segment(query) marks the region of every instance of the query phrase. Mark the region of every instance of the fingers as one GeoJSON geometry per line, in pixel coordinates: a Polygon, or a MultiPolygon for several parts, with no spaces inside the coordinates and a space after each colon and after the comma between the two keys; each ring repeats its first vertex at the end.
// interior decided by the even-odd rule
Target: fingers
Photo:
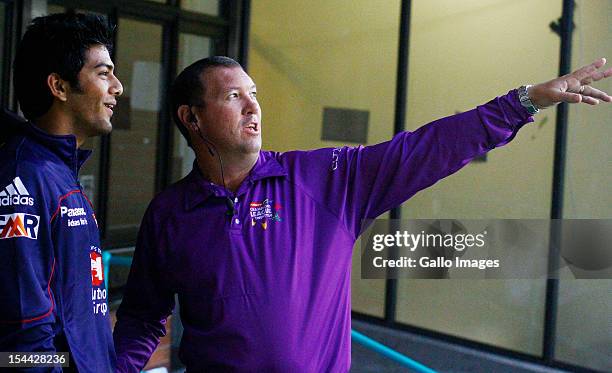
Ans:
{"type": "Polygon", "coordinates": [[[606,58],[599,58],[589,65],[585,66],[566,76],[567,91],[560,95],[560,100],[565,102],[572,103],[582,102],[591,105],[597,105],[601,101],[608,102],[612,102],[612,97],[606,93],[590,86],[591,83],[612,76],[612,68],[602,71],[597,70],[606,64],[606,58]]]}
{"type": "Polygon", "coordinates": [[[612,75],[612,69],[610,69],[606,71],[597,71],[593,73],[582,81],[583,84],[589,84],[593,81],[598,81],[606,77],[606,72],[610,72],[609,77],[611,73],[612,75]]]}
{"type": "Polygon", "coordinates": [[[583,98],[581,94],[569,92],[555,91],[552,95],[551,99],[555,103],[561,102],[574,103],[578,103],[582,102],[583,98]]]}
{"type": "Polygon", "coordinates": [[[587,104],[592,105],[596,105],[600,103],[600,100],[592,97],[579,94],[575,93],[565,92],[559,92],[555,100],[556,102],[579,103],[581,102],[587,104]]]}
{"type": "Polygon", "coordinates": [[[597,99],[587,96],[582,96],[581,101],[582,102],[591,105],[596,105],[600,103],[601,102],[597,99]]]}
{"type": "Polygon", "coordinates": [[[593,105],[598,105],[601,100],[608,102],[612,102],[612,97],[608,96],[606,93],[595,89],[591,87],[586,86],[582,94],[578,93],[566,92],[557,92],[553,95],[552,99],[556,102],[579,103],[581,102],[586,104],[593,105]]]}
{"type": "Polygon", "coordinates": [[[584,96],[589,97],[607,102],[612,102],[612,97],[607,94],[607,93],[600,90],[592,87],[590,86],[584,86],[581,88],[583,88],[582,92],[580,92],[583,96],[583,100],[585,103],[584,96]]]}
{"type": "Polygon", "coordinates": [[[601,79],[612,75],[612,68],[607,70],[603,72],[598,71],[599,68],[606,64],[606,58],[601,58],[594,61],[594,62],[579,69],[569,75],[579,80],[583,84],[589,84],[594,80],[596,81],[601,79]]]}

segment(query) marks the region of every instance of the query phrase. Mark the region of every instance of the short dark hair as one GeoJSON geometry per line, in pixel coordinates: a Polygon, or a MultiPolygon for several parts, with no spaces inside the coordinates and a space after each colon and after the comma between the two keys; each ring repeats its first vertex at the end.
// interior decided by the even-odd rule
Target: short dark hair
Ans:
{"type": "Polygon", "coordinates": [[[182,124],[178,115],[178,108],[182,105],[197,105],[201,106],[205,104],[201,99],[204,95],[206,91],[205,83],[202,77],[207,70],[217,67],[242,68],[240,64],[231,58],[224,56],[213,56],[207,58],[201,59],[193,63],[184,69],[175,79],[170,89],[169,96],[169,104],[171,113],[177,127],[190,146],[192,146],[186,129],[182,124]]]}
{"type": "Polygon", "coordinates": [[[95,45],[102,45],[112,52],[114,27],[111,27],[105,17],[92,14],[70,13],[54,14],[33,19],[17,48],[14,64],[14,84],[18,101],[25,117],[31,120],[38,118],[49,110],[53,102],[53,97],[46,83],[48,75],[55,72],[63,79],[69,82],[72,87],[79,90],[78,74],[86,62],[86,53],[89,48],[95,45]]]}

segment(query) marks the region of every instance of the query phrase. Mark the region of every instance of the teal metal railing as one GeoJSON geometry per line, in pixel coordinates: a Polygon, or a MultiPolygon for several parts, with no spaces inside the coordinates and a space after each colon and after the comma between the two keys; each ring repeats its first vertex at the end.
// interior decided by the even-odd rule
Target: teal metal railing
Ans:
{"type": "Polygon", "coordinates": [[[401,365],[411,369],[419,373],[436,373],[436,371],[382,344],[352,329],[351,334],[352,340],[362,345],[367,348],[380,354],[396,362],[401,365]]]}
{"type": "MultiPolygon", "coordinates": [[[[351,336],[352,340],[371,350],[380,354],[394,361],[399,364],[419,373],[437,373],[436,371],[376,341],[354,330],[351,330],[351,336]]],[[[108,282],[110,265],[130,266],[132,261],[131,257],[113,255],[110,251],[104,251],[103,255],[104,279],[107,290],[108,288],[108,282]]]]}

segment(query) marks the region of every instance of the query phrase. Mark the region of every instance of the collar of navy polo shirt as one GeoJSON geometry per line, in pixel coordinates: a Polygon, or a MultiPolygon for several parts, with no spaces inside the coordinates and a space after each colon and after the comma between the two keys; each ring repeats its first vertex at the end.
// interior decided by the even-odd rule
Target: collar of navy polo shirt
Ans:
{"type": "Polygon", "coordinates": [[[3,122],[5,121],[9,122],[16,135],[20,133],[25,135],[43,146],[52,153],[59,157],[61,161],[65,163],[74,174],[75,177],[78,177],[78,173],[81,167],[84,163],[92,154],[92,150],[78,149],[77,144],[76,135],[52,135],[34,125],[32,122],[28,121],[14,113],[4,109],[1,117],[3,122]]]}
{"type": "MultiPolygon", "coordinates": [[[[223,197],[230,196],[230,192],[222,186],[215,184],[204,178],[197,166],[197,161],[194,161],[193,169],[186,178],[187,186],[186,184],[185,202],[184,206],[186,210],[190,210],[199,204],[205,202],[210,196],[223,197]]],[[[284,168],[276,159],[273,152],[265,151],[260,151],[258,159],[248,175],[239,187],[236,196],[243,194],[251,185],[260,180],[273,177],[284,177],[288,175],[287,171],[284,168]]]]}

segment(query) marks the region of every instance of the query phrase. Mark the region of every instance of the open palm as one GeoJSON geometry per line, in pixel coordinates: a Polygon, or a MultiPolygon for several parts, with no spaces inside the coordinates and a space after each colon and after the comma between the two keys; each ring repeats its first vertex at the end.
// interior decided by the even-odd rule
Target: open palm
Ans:
{"type": "Polygon", "coordinates": [[[612,102],[612,97],[605,92],[591,86],[591,83],[612,76],[612,67],[605,70],[601,69],[606,63],[606,58],[601,58],[588,65],[582,67],[569,74],[557,78],[549,81],[532,86],[529,90],[529,96],[533,104],[540,108],[546,108],[561,102],[574,103],[579,103],[581,102],[592,105],[598,105],[601,101],[608,102],[612,102]]]}

